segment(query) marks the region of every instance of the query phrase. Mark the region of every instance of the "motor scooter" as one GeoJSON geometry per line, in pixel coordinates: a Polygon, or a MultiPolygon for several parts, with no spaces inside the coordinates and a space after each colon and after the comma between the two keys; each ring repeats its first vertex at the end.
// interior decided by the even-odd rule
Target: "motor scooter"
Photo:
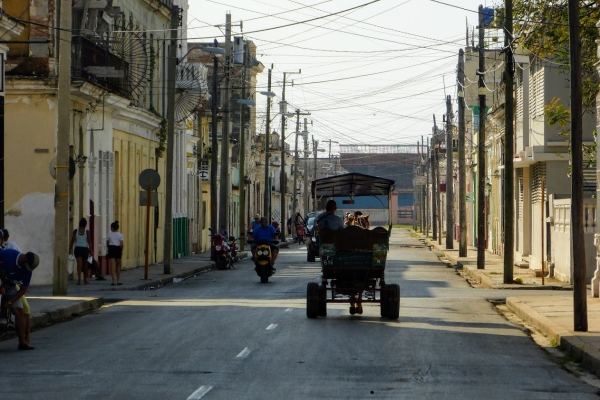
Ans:
{"type": "Polygon", "coordinates": [[[229,268],[230,263],[229,250],[229,246],[225,240],[224,236],[218,233],[215,234],[212,228],[208,228],[211,233],[212,241],[212,250],[217,269],[223,270],[229,268]]]}
{"type": "Polygon", "coordinates": [[[300,244],[304,243],[304,239],[306,235],[306,232],[303,223],[298,223],[296,226],[296,240],[298,244],[300,244]]]}
{"type": "MultiPolygon", "coordinates": [[[[262,283],[267,283],[269,277],[273,275],[274,271],[272,260],[272,254],[270,245],[268,241],[257,241],[256,244],[255,254],[254,258],[255,270],[257,274],[260,278],[262,283]]],[[[252,245],[256,242],[253,240],[248,240],[248,243],[252,245]]],[[[278,241],[271,242],[276,245],[280,242],[278,241]]]]}
{"type": "Polygon", "coordinates": [[[230,255],[229,253],[230,263],[230,268],[234,268],[234,263],[239,261],[240,260],[239,255],[240,248],[239,244],[235,241],[239,240],[233,236],[229,236],[228,244],[230,249],[230,255]]]}

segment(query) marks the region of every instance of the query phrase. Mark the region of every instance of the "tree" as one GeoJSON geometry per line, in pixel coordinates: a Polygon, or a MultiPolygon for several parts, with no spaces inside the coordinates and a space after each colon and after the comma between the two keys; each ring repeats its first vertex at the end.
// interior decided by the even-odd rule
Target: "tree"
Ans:
{"type": "MultiPolygon", "coordinates": [[[[514,26],[514,40],[513,45],[522,47],[540,58],[550,60],[557,69],[569,76],[570,66],[568,0],[514,0],[513,6],[514,26]]],[[[600,1],[586,0],[581,2],[580,15],[581,39],[583,112],[592,112],[596,106],[596,97],[599,91],[600,80],[595,65],[598,61],[596,40],[600,37],[596,24],[600,18],[600,1]]],[[[570,112],[558,98],[553,98],[545,107],[545,113],[548,122],[551,126],[557,124],[565,129],[560,134],[567,140],[569,136],[570,112]]],[[[587,159],[592,163],[595,158],[595,144],[583,149],[587,159]]],[[[497,14],[499,19],[503,19],[503,9],[498,9],[497,14]]]]}

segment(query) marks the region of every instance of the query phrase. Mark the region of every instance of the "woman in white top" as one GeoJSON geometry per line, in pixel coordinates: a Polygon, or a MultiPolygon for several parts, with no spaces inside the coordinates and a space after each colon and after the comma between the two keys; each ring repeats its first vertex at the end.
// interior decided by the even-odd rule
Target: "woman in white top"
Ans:
{"type": "Polygon", "coordinates": [[[88,277],[88,264],[87,260],[89,256],[93,251],[91,240],[88,230],[86,229],[87,225],[87,221],[84,217],[80,219],[78,229],[74,230],[72,236],[69,250],[69,254],[73,254],[76,259],[77,265],[77,270],[78,278],[77,285],[81,285],[81,276],[83,271],[84,284],[89,284],[88,277]]]}
{"type": "Polygon", "coordinates": [[[109,260],[110,272],[112,280],[111,286],[122,285],[120,281],[121,275],[121,261],[123,246],[123,236],[119,231],[119,225],[118,221],[114,221],[111,225],[111,231],[107,235],[108,259],[109,260]]]}

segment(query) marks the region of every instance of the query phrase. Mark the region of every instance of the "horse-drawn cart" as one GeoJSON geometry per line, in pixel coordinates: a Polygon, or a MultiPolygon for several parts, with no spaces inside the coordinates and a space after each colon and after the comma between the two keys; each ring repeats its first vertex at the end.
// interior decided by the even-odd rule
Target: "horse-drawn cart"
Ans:
{"type": "MultiPolygon", "coordinates": [[[[388,213],[388,229],[380,226],[368,230],[358,226],[349,226],[342,230],[320,229],[317,234],[322,271],[321,283],[312,282],[307,285],[307,317],[314,318],[327,315],[327,303],[350,303],[350,314],[363,314],[362,303],[379,303],[381,317],[394,320],[399,318],[400,289],[399,285],[385,283],[385,267],[389,244],[389,236],[391,232],[388,213]]],[[[389,210],[389,203],[394,181],[362,174],[351,173],[312,181],[312,194],[317,202],[321,198],[334,199],[339,203],[353,205],[356,197],[368,196],[377,198],[380,210],[389,210]]]]}

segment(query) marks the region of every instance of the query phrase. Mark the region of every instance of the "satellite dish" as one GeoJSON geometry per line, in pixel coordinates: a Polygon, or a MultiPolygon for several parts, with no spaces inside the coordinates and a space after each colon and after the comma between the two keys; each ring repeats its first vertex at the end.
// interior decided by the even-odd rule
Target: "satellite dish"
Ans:
{"type": "Polygon", "coordinates": [[[205,82],[201,81],[199,68],[189,63],[182,62],[177,67],[175,105],[175,119],[177,123],[182,122],[190,117],[200,108],[205,97],[207,95],[208,89],[205,82]]]}

